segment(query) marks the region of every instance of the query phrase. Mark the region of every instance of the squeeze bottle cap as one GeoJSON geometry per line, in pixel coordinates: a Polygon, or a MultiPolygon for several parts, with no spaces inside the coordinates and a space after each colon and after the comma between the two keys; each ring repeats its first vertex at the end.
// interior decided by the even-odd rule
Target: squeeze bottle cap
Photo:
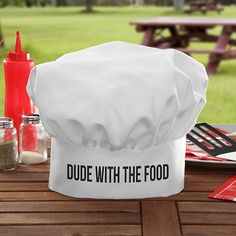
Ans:
{"type": "Polygon", "coordinates": [[[20,32],[18,30],[16,33],[16,40],[15,47],[15,51],[10,51],[7,53],[7,57],[6,60],[11,61],[23,61],[30,60],[30,54],[27,52],[22,50],[22,48],[20,36],[20,32]]]}

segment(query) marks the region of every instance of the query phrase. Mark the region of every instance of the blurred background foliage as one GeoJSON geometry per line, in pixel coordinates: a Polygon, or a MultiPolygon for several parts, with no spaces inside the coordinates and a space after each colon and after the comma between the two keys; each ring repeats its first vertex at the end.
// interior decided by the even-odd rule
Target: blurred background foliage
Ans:
{"type": "MultiPolygon", "coordinates": [[[[98,6],[117,6],[138,5],[148,5],[165,6],[169,6],[173,5],[174,0],[0,0],[0,7],[13,6],[22,7],[26,6],[27,7],[39,6],[43,7],[52,6],[79,6],[86,5],[86,1],[91,1],[92,4],[98,6]]],[[[236,0],[217,0],[217,2],[223,5],[229,5],[236,4],[236,0]]],[[[179,0],[183,3],[182,4],[189,2],[193,0],[179,0]]]]}
{"type": "MultiPolygon", "coordinates": [[[[15,39],[15,32],[20,29],[24,49],[30,52],[36,64],[54,60],[66,53],[78,50],[109,41],[124,41],[140,44],[143,33],[137,33],[134,27],[128,24],[132,20],[167,16],[184,17],[215,17],[232,18],[236,17],[236,6],[232,5],[224,6],[224,10],[219,15],[215,12],[209,12],[204,15],[200,12],[193,13],[192,15],[188,15],[181,11],[174,11],[173,2],[166,1],[170,6],[127,6],[123,4],[131,4],[122,1],[121,6],[99,6],[96,4],[106,4],[110,1],[115,4],[112,0],[97,0],[95,4],[92,12],[85,12],[85,6],[86,2],[79,2],[82,6],[51,7],[49,1],[40,7],[34,5],[27,7],[25,1],[17,0],[11,3],[19,4],[20,8],[12,5],[0,8],[0,12],[2,31],[4,40],[4,47],[0,50],[1,54],[2,62],[8,51],[14,49],[15,39]]],[[[214,123],[236,123],[236,59],[223,61],[216,74],[210,76],[207,94],[207,104],[200,116],[199,120],[214,123]]],[[[3,63],[0,68],[0,115],[3,114],[4,94],[4,86],[3,63]]],[[[210,49],[214,47],[215,43],[192,42],[189,48],[197,48],[210,49]]],[[[193,57],[206,65],[208,61],[208,55],[200,55],[194,54],[193,57]]],[[[213,34],[219,35],[221,28],[217,27],[209,30],[213,34]]],[[[158,4],[164,4],[165,1],[158,1],[158,4]]],[[[236,39],[236,33],[232,36],[236,39]]],[[[68,5],[70,0],[66,0],[68,5]]],[[[228,1],[229,4],[234,3],[228,1]]]]}

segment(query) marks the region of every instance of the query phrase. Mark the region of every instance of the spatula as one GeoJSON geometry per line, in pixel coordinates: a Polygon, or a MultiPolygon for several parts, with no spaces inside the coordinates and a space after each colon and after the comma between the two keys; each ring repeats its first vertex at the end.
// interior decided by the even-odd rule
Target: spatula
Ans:
{"type": "Polygon", "coordinates": [[[187,135],[187,139],[199,147],[212,156],[229,160],[236,161],[236,142],[231,139],[218,130],[207,123],[199,123],[195,125],[195,126],[187,135]]]}

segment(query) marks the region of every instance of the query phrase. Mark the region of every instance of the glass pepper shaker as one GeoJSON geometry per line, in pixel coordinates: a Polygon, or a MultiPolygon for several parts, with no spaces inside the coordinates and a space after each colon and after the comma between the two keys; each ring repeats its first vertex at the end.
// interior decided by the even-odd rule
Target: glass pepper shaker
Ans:
{"type": "Polygon", "coordinates": [[[6,171],[10,170],[14,170],[18,165],[18,147],[17,136],[17,132],[13,125],[13,120],[10,118],[4,117],[0,117],[0,170],[6,171]]]}
{"type": "Polygon", "coordinates": [[[30,116],[24,115],[22,117],[22,122],[20,126],[20,162],[24,164],[30,165],[31,164],[38,164],[45,163],[47,160],[46,136],[46,133],[44,128],[41,123],[40,118],[38,114],[35,114],[30,116]]]}

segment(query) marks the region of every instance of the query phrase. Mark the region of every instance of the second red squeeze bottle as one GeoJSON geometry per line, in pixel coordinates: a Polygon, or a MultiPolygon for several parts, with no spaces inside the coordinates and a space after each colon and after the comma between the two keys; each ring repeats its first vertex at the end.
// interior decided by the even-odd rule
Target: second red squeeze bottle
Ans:
{"type": "MultiPolygon", "coordinates": [[[[34,65],[34,61],[30,57],[29,52],[23,51],[21,43],[20,34],[19,32],[16,32],[16,42],[14,51],[9,51],[5,60],[4,61],[5,88],[5,100],[4,115],[13,119],[14,121],[14,125],[17,130],[18,138],[19,142],[19,132],[20,132],[19,128],[22,121],[22,115],[32,115],[35,111],[35,107],[31,101],[26,91],[26,87],[28,80],[29,74],[34,65]]],[[[34,142],[32,138],[32,149],[34,149],[34,142]]]]}

